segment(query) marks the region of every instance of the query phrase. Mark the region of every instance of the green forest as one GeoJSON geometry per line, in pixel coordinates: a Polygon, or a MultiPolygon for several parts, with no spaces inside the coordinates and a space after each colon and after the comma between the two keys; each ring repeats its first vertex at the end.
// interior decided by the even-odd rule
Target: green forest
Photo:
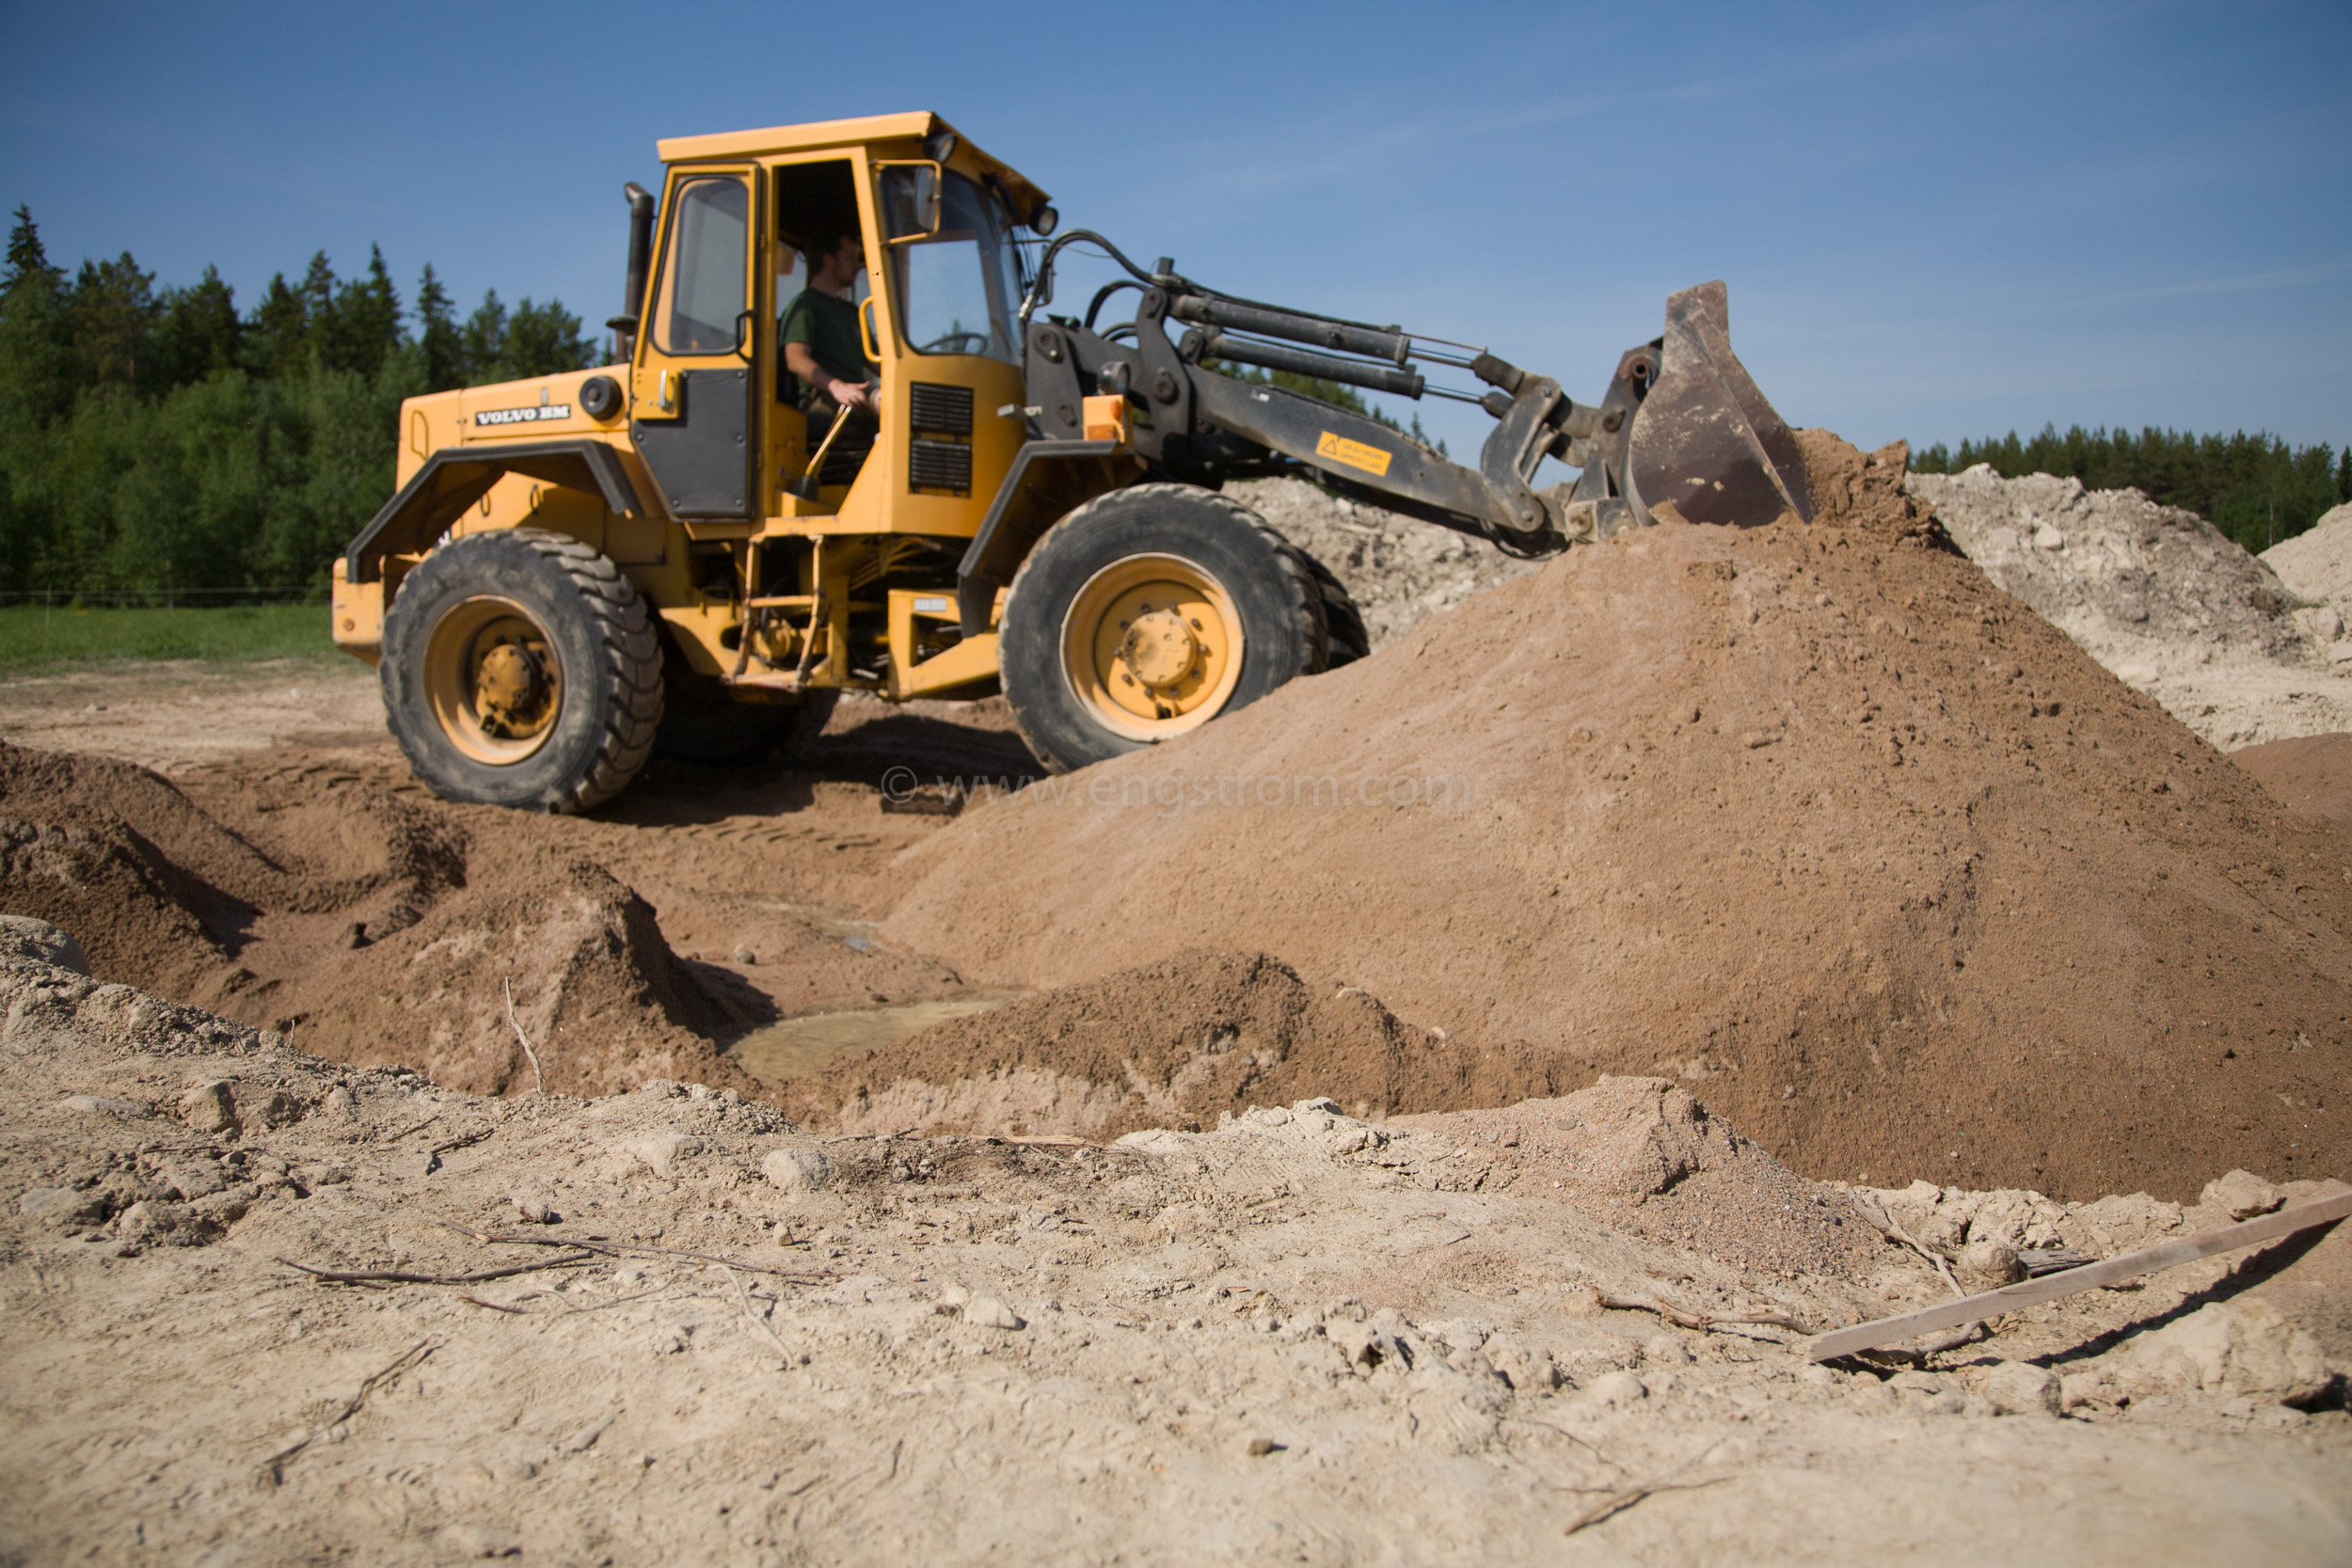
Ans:
{"type": "MultiPolygon", "coordinates": [[[[174,594],[222,591],[324,590],[329,562],[393,490],[398,404],[409,395],[583,368],[600,357],[600,344],[560,302],[503,304],[493,290],[462,320],[429,263],[405,303],[376,250],[359,277],[340,278],[320,251],[294,281],[278,274],[246,311],[213,267],[191,286],[162,286],[127,253],[69,272],[49,261],[30,212],[18,207],[0,276],[0,600],[26,595],[174,594]]],[[[2036,471],[2078,478],[2090,488],[2137,487],[2158,502],[2201,513],[2251,551],[2301,531],[2352,493],[2352,449],[2294,448],[2269,434],[2219,436],[2075,428],[1915,450],[1915,469],[1951,473],[1983,462],[2009,477],[2036,471]]],[[[1279,373],[1243,372],[1393,421],[1351,388],[1279,373]]]]}
{"type": "Polygon", "coordinates": [[[1940,443],[1913,452],[1911,466],[1917,472],[1954,473],[1983,463],[2007,478],[2036,472],[2079,479],[2088,489],[2137,488],[2157,503],[2196,512],[2212,522],[2244,548],[2256,553],[2310,528],[2327,510],[2352,498],[2352,445],[2340,452],[2325,445],[2296,449],[2270,435],[2199,436],[2150,427],[2137,432],[2074,427],[2061,434],[2047,424],[2040,434],[2023,441],[2014,431],[2003,437],[1962,442],[1956,452],[1940,443]]]}
{"type": "Polygon", "coordinates": [[[393,491],[398,404],[417,394],[589,366],[600,349],[561,302],[503,304],[494,290],[462,321],[429,263],[405,304],[375,250],[361,277],[340,279],[320,251],[296,280],[277,275],[247,311],[213,267],[190,287],[163,287],[127,253],[68,272],[49,261],[30,212],[17,208],[0,277],[0,595],[325,588],[329,562],[393,491]]]}

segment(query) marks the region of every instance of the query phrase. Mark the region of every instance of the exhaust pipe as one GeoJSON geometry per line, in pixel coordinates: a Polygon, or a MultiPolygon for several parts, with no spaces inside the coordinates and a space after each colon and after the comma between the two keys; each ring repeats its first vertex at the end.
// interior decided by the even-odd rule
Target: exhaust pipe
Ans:
{"type": "Polygon", "coordinates": [[[650,261],[650,248],[656,204],[654,197],[633,181],[625,184],[625,195],[631,212],[624,312],[607,321],[606,325],[614,334],[618,359],[625,361],[633,358],[635,341],[639,330],[650,261]]]}

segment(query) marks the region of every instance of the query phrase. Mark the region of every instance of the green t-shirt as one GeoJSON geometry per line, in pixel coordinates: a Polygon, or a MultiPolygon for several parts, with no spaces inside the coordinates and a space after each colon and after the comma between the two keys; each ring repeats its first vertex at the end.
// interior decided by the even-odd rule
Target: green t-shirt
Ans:
{"type": "Polygon", "coordinates": [[[834,377],[861,384],[869,380],[879,369],[865,358],[863,338],[855,306],[839,296],[805,289],[791,300],[784,314],[779,336],[781,343],[800,343],[807,347],[818,366],[834,377]]]}

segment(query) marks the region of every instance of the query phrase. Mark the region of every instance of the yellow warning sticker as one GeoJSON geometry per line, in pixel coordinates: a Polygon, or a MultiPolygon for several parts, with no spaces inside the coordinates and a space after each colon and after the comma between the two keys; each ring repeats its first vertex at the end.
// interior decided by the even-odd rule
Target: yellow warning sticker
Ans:
{"type": "Polygon", "coordinates": [[[1321,434],[1316,450],[1317,455],[1379,476],[1386,476],[1393,455],[1386,450],[1346,438],[1327,431],[1321,434]]]}

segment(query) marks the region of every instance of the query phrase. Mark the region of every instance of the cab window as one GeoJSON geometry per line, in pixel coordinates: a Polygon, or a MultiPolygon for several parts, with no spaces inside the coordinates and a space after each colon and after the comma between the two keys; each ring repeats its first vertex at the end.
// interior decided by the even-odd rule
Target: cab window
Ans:
{"type": "Polygon", "coordinates": [[[746,283],[750,194],[744,182],[731,177],[690,180],[679,187],[664,275],[665,282],[656,341],[664,352],[675,355],[713,355],[734,352],[739,341],[738,322],[749,297],[746,283]]]}
{"type": "Polygon", "coordinates": [[[950,171],[940,193],[940,224],[935,233],[891,246],[896,287],[906,341],[917,354],[983,356],[1019,364],[1022,359],[1014,319],[1020,297],[1018,265],[1010,230],[1000,206],[969,179],[950,171]]]}

